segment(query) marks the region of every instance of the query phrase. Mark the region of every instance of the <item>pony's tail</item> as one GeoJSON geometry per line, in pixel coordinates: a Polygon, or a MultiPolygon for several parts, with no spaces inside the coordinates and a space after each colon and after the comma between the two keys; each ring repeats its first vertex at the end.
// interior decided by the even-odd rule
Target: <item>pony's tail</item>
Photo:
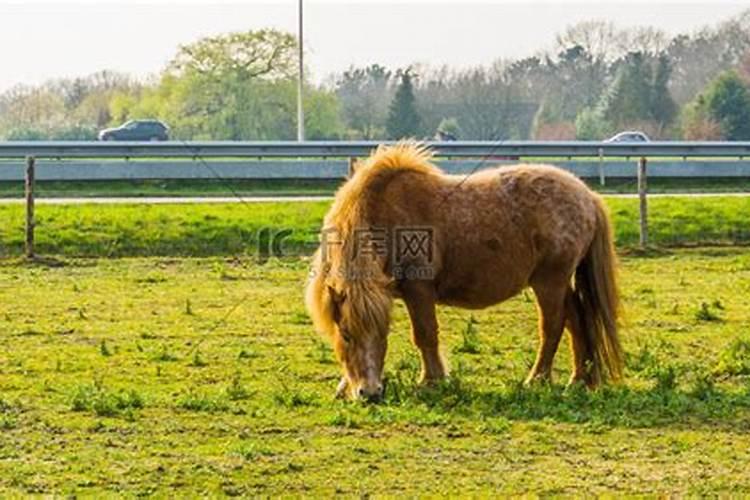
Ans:
{"type": "Polygon", "coordinates": [[[615,382],[622,380],[624,357],[618,334],[619,296],[616,280],[617,257],[614,250],[612,230],[607,212],[602,200],[597,198],[597,226],[593,240],[586,255],[576,270],[575,279],[575,296],[587,349],[593,361],[589,369],[589,381],[595,386],[605,378],[615,382]]]}

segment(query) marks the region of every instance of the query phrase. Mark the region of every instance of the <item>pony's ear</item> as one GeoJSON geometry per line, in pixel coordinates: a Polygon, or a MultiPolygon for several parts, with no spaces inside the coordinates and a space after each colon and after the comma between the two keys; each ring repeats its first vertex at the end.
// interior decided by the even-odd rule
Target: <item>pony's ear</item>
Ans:
{"type": "Polygon", "coordinates": [[[352,157],[349,160],[348,168],[347,179],[349,179],[353,177],[357,170],[361,165],[361,163],[359,159],[352,157]]]}

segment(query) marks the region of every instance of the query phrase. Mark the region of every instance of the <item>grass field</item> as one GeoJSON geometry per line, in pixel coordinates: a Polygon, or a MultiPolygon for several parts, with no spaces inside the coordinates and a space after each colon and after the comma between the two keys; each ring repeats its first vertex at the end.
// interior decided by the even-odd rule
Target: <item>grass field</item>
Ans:
{"type": "MultiPolygon", "coordinates": [[[[526,388],[519,386],[532,360],[536,342],[534,305],[527,294],[483,312],[441,308],[443,349],[454,372],[450,381],[432,390],[415,387],[419,361],[409,341],[404,305],[397,303],[387,366],[387,395],[383,405],[363,405],[332,400],[339,372],[329,348],[312,331],[301,300],[307,259],[272,259],[261,265],[251,258],[168,258],[62,259],[53,267],[7,259],[0,261],[0,494],[202,494],[312,495],[537,493],[544,494],[623,493],[696,494],[717,493],[750,494],[750,251],[740,248],[701,248],[622,258],[621,279],[626,310],[623,335],[627,355],[626,384],[591,393],[558,385],[526,388]]],[[[569,356],[563,345],[556,366],[556,380],[566,380],[569,356]]]]}
{"type": "MultiPolygon", "coordinates": [[[[283,231],[289,231],[281,241],[280,248],[287,253],[308,255],[316,244],[322,219],[329,202],[207,204],[203,205],[87,205],[65,206],[39,205],[36,212],[36,232],[37,248],[40,253],[67,256],[117,257],[130,256],[184,256],[257,255],[260,248],[269,249],[269,239],[283,231]]],[[[662,246],[683,246],[713,244],[750,244],[750,197],[694,197],[652,198],[649,203],[650,236],[652,244],[662,246]]],[[[20,205],[0,205],[0,256],[16,256],[22,253],[24,236],[24,207],[20,205]]],[[[638,243],[638,199],[608,198],[608,203],[614,222],[618,247],[627,248],[638,243]]]]}
{"type": "MultiPolygon", "coordinates": [[[[132,197],[155,196],[240,196],[244,197],[265,196],[332,195],[340,184],[340,180],[323,179],[297,180],[289,179],[273,180],[269,179],[247,180],[233,180],[210,179],[204,180],[87,181],[36,181],[36,195],[42,198],[67,197],[132,197]]],[[[649,180],[649,190],[653,193],[705,193],[750,192],[750,178],[660,178],[654,177],[649,180]]],[[[605,186],[600,186],[598,179],[586,179],[587,183],[595,190],[605,193],[637,193],[637,183],[635,179],[617,178],[608,178],[605,186]]],[[[19,198],[24,196],[24,186],[22,182],[0,181],[0,198],[19,198]]]]}

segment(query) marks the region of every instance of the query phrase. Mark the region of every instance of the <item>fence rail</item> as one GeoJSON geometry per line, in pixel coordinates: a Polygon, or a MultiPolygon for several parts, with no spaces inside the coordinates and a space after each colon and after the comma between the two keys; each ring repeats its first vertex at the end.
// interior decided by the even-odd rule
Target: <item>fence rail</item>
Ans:
{"type": "MultiPolygon", "coordinates": [[[[248,142],[123,142],[29,141],[25,142],[0,142],[0,158],[22,158],[28,156],[39,158],[189,158],[193,157],[260,158],[321,158],[366,156],[380,143],[369,141],[248,142]]],[[[519,156],[528,157],[642,157],[750,157],[750,142],[674,142],[618,143],[577,141],[459,141],[455,142],[427,142],[438,157],[470,158],[519,156]]]]}

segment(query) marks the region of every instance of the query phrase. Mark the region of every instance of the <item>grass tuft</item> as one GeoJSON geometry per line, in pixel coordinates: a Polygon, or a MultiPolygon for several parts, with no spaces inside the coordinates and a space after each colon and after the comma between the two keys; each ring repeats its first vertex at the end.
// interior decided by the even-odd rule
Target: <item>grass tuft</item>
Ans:
{"type": "Polygon", "coordinates": [[[472,314],[467,321],[465,329],[463,330],[462,339],[462,343],[455,348],[455,352],[460,353],[475,354],[479,354],[481,350],[480,347],[480,342],[477,330],[475,326],[478,323],[472,314]]]}
{"type": "Polygon", "coordinates": [[[142,409],[145,404],[143,398],[135,389],[114,391],[107,390],[99,381],[93,384],[86,384],[77,386],[73,392],[71,400],[71,410],[75,412],[84,412],[89,411],[98,416],[105,417],[113,417],[124,416],[128,418],[133,418],[135,410],[142,409]]]}
{"type": "Polygon", "coordinates": [[[198,412],[215,413],[227,411],[230,408],[223,396],[213,396],[206,394],[197,394],[191,390],[177,399],[176,404],[178,408],[194,412],[198,412]]]}
{"type": "Polygon", "coordinates": [[[750,340],[746,339],[736,339],[731,343],[729,347],[721,352],[718,362],[714,370],[715,374],[733,376],[750,375],[750,340]]]}

